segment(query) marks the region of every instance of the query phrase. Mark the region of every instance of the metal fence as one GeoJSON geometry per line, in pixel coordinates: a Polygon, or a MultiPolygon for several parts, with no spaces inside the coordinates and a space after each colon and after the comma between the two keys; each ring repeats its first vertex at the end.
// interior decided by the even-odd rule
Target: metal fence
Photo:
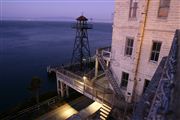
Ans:
{"type": "Polygon", "coordinates": [[[70,72],[71,71],[63,70],[58,71],[60,70],[57,71],[57,76],[60,80],[61,81],[74,89],[83,94],[94,100],[96,100],[100,102],[106,102],[110,105],[113,100],[113,91],[100,85],[101,84],[98,84],[87,79],[83,79],[83,77],[81,77],[75,74],[70,72]]]}
{"type": "Polygon", "coordinates": [[[49,99],[33,106],[27,108],[22,110],[15,113],[13,113],[1,119],[4,120],[10,120],[19,118],[24,115],[26,114],[35,112],[41,110],[41,108],[43,108],[45,106],[50,106],[60,101],[60,98],[57,96],[54,97],[49,99]]]}

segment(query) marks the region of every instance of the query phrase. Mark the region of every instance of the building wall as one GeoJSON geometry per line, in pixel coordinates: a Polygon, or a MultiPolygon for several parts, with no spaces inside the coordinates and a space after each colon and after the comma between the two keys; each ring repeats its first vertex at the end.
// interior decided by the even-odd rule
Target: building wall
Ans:
{"type": "Polygon", "coordinates": [[[141,23],[142,15],[141,13],[144,12],[145,0],[138,0],[137,19],[129,19],[129,14],[130,0],[116,0],[115,8],[115,12],[113,28],[112,45],[112,55],[111,66],[112,70],[117,77],[118,79],[117,81],[120,86],[121,83],[122,71],[129,73],[129,81],[127,90],[132,91],[134,86],[135,88],[135,93],[138,97],[139,96],[141,95],[144,88],[144,80],[147,79],[151,79],[155,71],[163,56],[167,56],[169,52],[171,45],[173,36],[174,36],[175,29],[180,28],[180,1],[178,0],[171,0],[170,5],[169,13],[167,18],[158,18],[158,13],[160,0],[150,0],[148,13],[147,15],[147,19],[142,46],[140,54],[140,60],[138,66],[137,76],[134,76],[136,64],[137,54],[137,44],[139,44],[139,42],[137,42],[139,33],[139,28],[141,23]],[[162,43],[160,54],[159,58],[157,63],[151,62],[150,59],[149,61],[152,47],[152,41],[155,41],[161,41],[162,43]],[[130,58],[124,55],[125,49],[125,45],[126,37],[130,37],[134,38],[134,41],[133,52],[130,58]],[[136,84],[132,84],[131,80],[138,83],[136,84]],[[136,81],[135,80],[136,77],[136,81]]]}

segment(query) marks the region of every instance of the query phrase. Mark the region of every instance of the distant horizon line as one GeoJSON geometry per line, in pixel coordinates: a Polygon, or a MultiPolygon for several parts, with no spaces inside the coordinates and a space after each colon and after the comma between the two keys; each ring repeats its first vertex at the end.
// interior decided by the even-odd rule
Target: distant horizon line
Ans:
{"type": "MultiPolygon", "coordinates": [[[[33,1],[29,0],[25,1],[21,0],[15,0],[17,1],[10,0],[6,1],[2,0],[1,2],[5,2],[3,3],[7,2],[5,3],[12,2],[92,2],[90,3],[95,2],[105,2],[110,3],[114,2],[113,3],[117,1],[113,1],[113,0],[112,1],[102,0],[98,0],[94,1],[90,0],[85,1],[83,0],[75,0],[77,1],[70,0],[66,1],[68,0],[63,0],[59,1],[55,0],[48,1],[50,0],[38,0],[34,1],[34,0],[33,1]]],[[[118,0],[117,2],[119,2],[118,0]]]]}
{"type": "MultiPolygon", "coordinates": [[[[33,22],[76,22],[76,20],[45,20],[31,19],[1,19],[0,21],[20,21],[33,22]]],[[[89,23],[111,23],[111,24],[114,22],[110,21],[89,21],[89,23]]]]}

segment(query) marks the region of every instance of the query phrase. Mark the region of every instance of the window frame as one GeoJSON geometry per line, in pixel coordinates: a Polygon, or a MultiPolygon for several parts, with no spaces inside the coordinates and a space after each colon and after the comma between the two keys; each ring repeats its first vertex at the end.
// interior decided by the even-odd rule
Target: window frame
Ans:
{"type": "MultiPolygon", "coordinates": [[[[150,54],[150,56],[149,61],[155,63],[157,63],[159,60],[161,50],[162,46],[162,41],[159,41],[153,40],[152,43],[150,54]],[[161,47],[160,45],[160,50],[159,51],[154,51],[153,48],[154,43],[160,43],[161,47]],[[154,58],[152,61],[151,57],[152,59],[152,53],[155,52],[155,54],[153,58],[154,58]],[[155,58],[156,60],[156,55],[159,54],[156,62],[155,58]]],[[[156,45],[156,50],[157,50],[157,46],[156,45]]]]}
{"type": "Polygon", "coordinates": [[[137,18],[138,2],[137,0],[130,0],[129,11],[129,17],[128,15],[129,20],[136,20],[137,18]],[[135,5],[136,3],[136,7],[135,5]],[[135,15],[135,16],[134,17],[134,15],[135,15]]]}
{"type": "Polygon", "coordinates": [[[127,89],[129,78],[129,73],[122,71],[121,78],[121,80],[120,87],[124,89],[127,89]],[[128,77],[127,81],[124,77],[123,79],[124,75],[128,75],[125,77],[128,77]],[[125,86],[121,85],[124,83],[122,82],[127,82],[125,84],[127,85],[125,86]]]}
{"type": "Polygon", "coordinates": [[[165,5],[164,6],[161,2],[164,0],[159,0],[159,4],[157,17],[160,18],[166,19],[168,17],[169,13],[170,6],[171,0],[169,0],[169,4],[165,5]],[[162,9],[167,9],[167,13],[166,14],[168,15],[164,16],[161,16],[160,13],[162,9]]]}
{"type": "Polygon", "coordinates": [[[124,56],[126,56],[131,57],[133,53],[134,43],[134,38],[132,37],[126,37],[125,46],[124,56]],[[130,41],[130,45],[129,47],[129,43],[130,41]],[[131,45],[132,45],[132,46],[131,47],[131,45]]]}

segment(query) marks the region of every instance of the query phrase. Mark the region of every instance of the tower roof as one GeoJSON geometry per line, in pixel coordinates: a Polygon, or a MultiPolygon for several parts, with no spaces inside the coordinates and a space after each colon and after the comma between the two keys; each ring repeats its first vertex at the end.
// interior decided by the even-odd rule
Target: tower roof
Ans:
{"type": "Polygon", "coordinates": [[[88,21],[88,20],[85,16],[81,15],[81,16],[76,19],[76,20],[81,21],[88,21]]]}

